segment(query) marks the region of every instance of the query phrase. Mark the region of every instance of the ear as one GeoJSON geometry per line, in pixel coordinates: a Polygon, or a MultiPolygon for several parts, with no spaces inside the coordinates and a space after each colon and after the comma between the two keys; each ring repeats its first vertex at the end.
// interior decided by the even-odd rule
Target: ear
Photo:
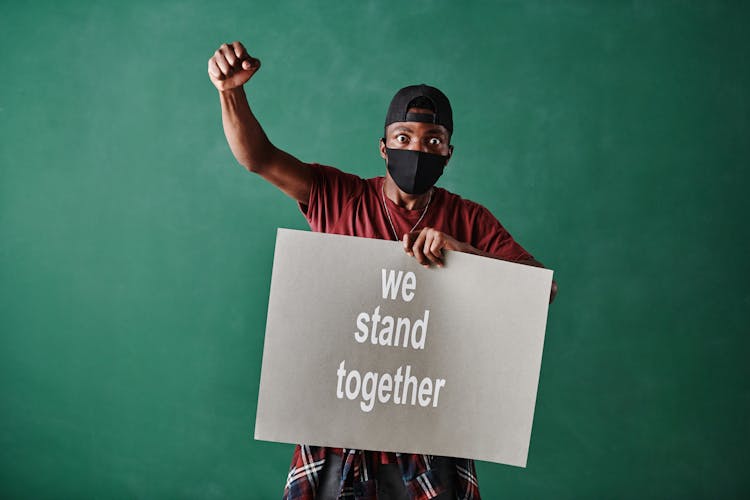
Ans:
{"type": "Polygon", "coordinates": [[[453,153],[454,147],[453,145],[449,145],[448,157],[445,164],[447,166],[453,153]]]}
{"type": "Polygon", "coordinates": [[[379,140],[379,149],[381,158],[385,160],[387,160],[386,149],[384,137],[383,139],[382,136],[379,140]]]}

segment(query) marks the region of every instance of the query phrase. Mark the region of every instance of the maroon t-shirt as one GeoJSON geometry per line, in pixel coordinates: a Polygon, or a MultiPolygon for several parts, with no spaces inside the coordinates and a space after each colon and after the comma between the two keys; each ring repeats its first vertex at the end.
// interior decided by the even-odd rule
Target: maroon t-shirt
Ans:
{"type": "MultiPolygon", "coordinates": [[[[386,204],[399,239],[412,228],[422,215],[423,209],[411,210],[398,206],[381,193],[384,177],[364,179],[328,166],[313,164],[314,180],[308,204],[298,204],[313,231],[336,234],[391,240],[396,240],[382,204],[386,204]]],[[[477,203],[470,201],[439,187],[435,187],[432,199],[423,219],[415,230],[427,227],[432,227],[476,248],[505,260],[516,261],[533,258],[511,236],[489,210],[477,203]]]]}

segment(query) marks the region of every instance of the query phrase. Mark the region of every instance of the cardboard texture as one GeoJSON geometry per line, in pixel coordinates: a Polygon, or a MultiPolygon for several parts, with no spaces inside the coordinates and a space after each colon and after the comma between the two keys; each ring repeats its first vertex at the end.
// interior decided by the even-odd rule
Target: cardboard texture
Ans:
{"type": "Polygon", "coordinates": [[[255,432],[255,438],[268,441],[473,458],[525,467],[527,458],[542,355],[552,271],[458,252],[446,252],[444,268],[424,268],[404,252],[399,242],[279,229],[274,258],[255,432]],[[388,286],[384,299],[384,276],[401,287],[388,286]],[[393,345],[399,324],[399,345],[393,345]],[[395,388],[399,373],[403,381],[395,388]],[[402,346],[408,329],[407,347],[402,346]]]}

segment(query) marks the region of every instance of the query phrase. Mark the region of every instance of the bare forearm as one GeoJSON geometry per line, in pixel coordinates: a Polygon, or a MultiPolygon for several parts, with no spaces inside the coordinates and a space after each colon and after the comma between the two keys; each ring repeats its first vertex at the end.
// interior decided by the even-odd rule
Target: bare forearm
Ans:
{"type": "Polygon", "coordinates": [[[222,121],[225,134],[231,150],[237,161],[250,171],[258,172],[269,163],[276,149],[270,141],[250,109],[243,87],[239,86],[231,89],[219,92],[222,112],[222,121]]]}

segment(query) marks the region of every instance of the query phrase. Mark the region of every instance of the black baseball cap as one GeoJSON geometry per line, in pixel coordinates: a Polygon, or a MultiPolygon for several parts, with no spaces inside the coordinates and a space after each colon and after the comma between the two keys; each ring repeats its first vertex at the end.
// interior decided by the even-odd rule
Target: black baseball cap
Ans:
{"type": "Polygon", "coordinates": [[[433,123],[444,126],[452,135],[453,130],[452,109],[447,96],[437,88],[424,84],[407,86],[401,89],[396,93],[391,102],[385,120],[385,127],[395,122],[411,121],[433,123]],[[412,101],[419,97],[423,97],[429,100],[433,104],[434,114],[408,113],[409,105],[412,101]]]}

